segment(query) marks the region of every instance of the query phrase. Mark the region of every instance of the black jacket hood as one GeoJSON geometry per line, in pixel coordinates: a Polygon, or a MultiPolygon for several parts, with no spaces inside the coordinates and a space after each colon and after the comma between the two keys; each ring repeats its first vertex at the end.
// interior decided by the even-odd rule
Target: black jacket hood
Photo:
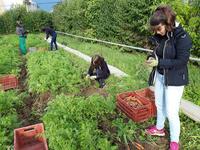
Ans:
{"type": "Polygon", "coordinates": [[[175,28],[172,32],[173,36],[176,38],[181,36],[187,33],[186,32],[183,28],[182,25],[176,22],[175,25],[176,27],[175,28]]]}

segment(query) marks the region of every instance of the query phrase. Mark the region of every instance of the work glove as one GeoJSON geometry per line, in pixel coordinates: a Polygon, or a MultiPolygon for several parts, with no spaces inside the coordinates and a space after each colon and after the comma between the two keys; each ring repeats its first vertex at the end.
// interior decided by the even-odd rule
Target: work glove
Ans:
{"type": "Polygon", "coordinates": [[[88,73],[85,78],[88,79],[90,78],[90,75],[88,73]]]}
{"type": "Polygon", "coordinates": [[[158,65],[158,60],[152,57],[148,57],[150,58],[146,61],[147,66],[152,67],[154,67],[158,65]]]}
{"type": "Polygon", "coordinates": [[[92,80],[94,80],[98,77],[96,76],[90,76],[91,81],[92,80]]]}

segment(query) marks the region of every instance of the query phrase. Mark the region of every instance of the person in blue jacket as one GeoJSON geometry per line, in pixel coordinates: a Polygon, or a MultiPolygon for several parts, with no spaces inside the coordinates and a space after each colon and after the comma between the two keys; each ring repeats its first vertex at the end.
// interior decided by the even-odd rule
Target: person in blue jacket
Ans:
{"type": "Polygon", "coordinates": [[[46,41],[49,37],[50,36],[51,36],[51,40],[50,47],[52,51],[53,49],[53,43],[55,46],[56,50],[58,50],[57,43],[56,44],[57,34],[54,29],[49,27],[44,27],[46,28],[42,28],[42,31],[46,33],[46,41]]]}
{"type": "Polygon", "coordinates": [[[88,71],[86,78],[91,78],[89,79],[98,81],[99,85],[99,88],[103,88],[105,85],[105,80],[109,77],[110,73],[110,71],[105,60],[104,59],[104,58],[98,55],[94,55],[91,60],[91,63],[89,68],[88,71]]]}
{"type": "Polygon", "coordinates": [[[155,34],[151,38],[152,43],[155,44],[155,48],[152,54],[147,57],[146,64],[153,68],[149,78],[149,85],[155,85],[155,102],[157,109],[157,118],[156,125],[151,126],[145,130],[147,134],[161,136],[165,136],[164,124],[167,117],[169,122],[170,136],[170,150],[179,150],[180,123],[179,114],[180,101],[184,90],[184,86],[188,84],[188,70],[187,66],[189,59],[190,54],[190,50],[192,46],[191,40],[188,34],[176,20],[176,16],[172,9],[168,6],[159,6],[155,11],[150,19],[150,24],[151,28],[155,34]]]}

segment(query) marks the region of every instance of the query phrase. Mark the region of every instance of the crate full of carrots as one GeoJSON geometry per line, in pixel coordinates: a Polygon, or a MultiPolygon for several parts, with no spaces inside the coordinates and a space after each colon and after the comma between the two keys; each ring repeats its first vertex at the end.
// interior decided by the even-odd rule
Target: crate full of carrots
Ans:
{"type": "Polygon", "coordinates": [[[145,121],[149,118],[151,117],[151,105],[150,101],[146,99],[141,97],[138,95],[133,91],[134,92],[128,92],[122,93],[117,95],[117,107],[130,118],[134,121],[137,122],[141,122],[145,121]]]}
{"type": "Polygon", "coordinates": [[[143,88],[145,89],[136,90],[135,93],[141,97],[141,98],[149,100],[149,101],[151,104],[151,115],[152,117],[156,116],[157,110],[156,112],[155,98],[154,93],[151,89],[147,88],[143,88]]]}

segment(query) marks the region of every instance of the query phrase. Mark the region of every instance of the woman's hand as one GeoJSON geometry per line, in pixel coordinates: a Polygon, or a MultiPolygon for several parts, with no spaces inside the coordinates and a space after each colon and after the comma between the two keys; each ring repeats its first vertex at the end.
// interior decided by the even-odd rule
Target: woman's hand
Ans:
{"type": "Polygon", "coordinates": [[[154,67],[158,65],[158,60],[154,59],[156,58],[150,57],[149,58],[146,62],[146,65],[150,67],[154,67]]]}
{"type": "Polygon", "coordinates": [[[88,79],[90,78],[90,75],[88,73],[85,78],[88,79]]]}
{"type": "Polygon", "coordinates": [[[92,80],[94,80],[98,77],[96,76],[90,76],[91,81],[92,80]]]}

